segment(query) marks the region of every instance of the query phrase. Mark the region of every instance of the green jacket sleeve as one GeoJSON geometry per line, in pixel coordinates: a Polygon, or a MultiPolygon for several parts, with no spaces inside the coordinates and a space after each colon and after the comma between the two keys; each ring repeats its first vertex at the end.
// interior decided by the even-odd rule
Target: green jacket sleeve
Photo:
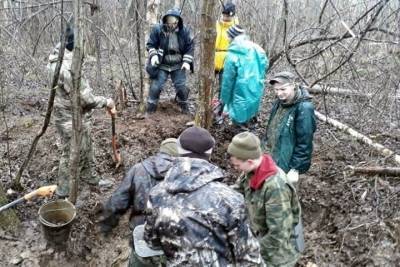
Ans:
{"type": "Polygon", "coordinates": [[[316,129],[316,126],[313,103],[306,101],[299,104],[297,114],[295,120],[295,144],[292,156],[289,165],[289,169],[295,169],[302,173],[306,172],[310,168],[313,146],[313,135],[316,129]]]}
{"type": "Polygon", "coordinates": [[[86,79],[82,77],[81,82],[81,89],[80,87],[81,93],[81,103],[82,107],[86,110],[89,110],[97,108],[101,108],[106,107],[107,103],[107,98],[102,96],[97,96],[93,94],[93,91],[86,79]]]}
{"type": "Polygon", "coordinates": [[[271,259],[282,254],[282,249],[286,248],[290,239],[291,231],[293,222],[293,218],[291,208],[291,200],[289,191],[282,188],[277,188],[265,194],[265,198],[266,224],[268,231],[260,240],[261,254],[266,262],[273,262],[271,259]]]}

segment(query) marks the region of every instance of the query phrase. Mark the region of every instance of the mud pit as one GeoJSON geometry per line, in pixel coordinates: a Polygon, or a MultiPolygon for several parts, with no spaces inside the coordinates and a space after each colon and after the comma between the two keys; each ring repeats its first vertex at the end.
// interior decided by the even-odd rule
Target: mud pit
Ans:
{"type": "MultiPolygon", "coordinates": [[[[362,162],[373,164],[382,164],[386,161],[345,135],[319,123],[315,139],[313,165],[308,174],[302,176],[299,193],[302,205],[307,246],[298,266],[305,266],[311,262],[321,266],[399,266],[400,216],[400,182],[392,177],[381,178],[375,177],[348,177],[343,174],[345,165],[356,165],[362,162]]],[[[4,231],[0,232],[0,266],[125,266],[128,260],[130,233],[128,226],[128,213],[120,222],[119,226],[107,237],[99,233],[96,227],[96,211],[102,201],[106,200],[122,179],[125,172],[129,167],[157,151],[160,141],[166,138],[178,136],[192,118],[179,113],[177,106],[171,101],[163,101],[157,113],[146,119],[137,120],[134,105],[124,110],[117,120],[117,131],[122,148],[125,166],[117,170],[114,169],[110,144],[111,138],[111,119],[101,110],[95,113],[93,131],[98,173],[102,178],[112,181],[112,187],[90,187],[82,183],[79,198],[76,205],[77,217],[73,225],[70,240],[65,250],[56,250],[48,246],[42,234],[37,217],[37,212],[44,199],[16,207],[21,223],[16,232],[4,231]]],[[[10,159],[12,163],[11,174],[15,174],[23,160],[33,137],[42,124],[42,115],[45,105],[45,98],[32,99],[27,96],[23,101],[18,101],[17,111],[13,113],[9,125],[10,159]]],[[[23,183],[26,189],[24,193],[39,186],[56,183],[59,149],[59,143],[53,126],[51,126],[39,143],[36,154],[23,178],[23,183]]],[[[220,127],[211,130],[216,139],[218,145],[213,156],[213,161],[227,171],[227,182],[231,183],[235,174],[228,165],[225,149],[232,135],[228,128],[220,127]]],[[[1,181],[7,190],[10,183],[7,149],[1,149],[1,181]]],[[[388,144],[394,149],[400,150],[399,144],[395,142],[388,144]]],[[[4,129],[1,134],[2,144],[7,140],[4,129]]],[[[260,123],[256,131],[262,132],[260,123]]],[[[10,196],[10,201],[18,196],[10,196]]]]}

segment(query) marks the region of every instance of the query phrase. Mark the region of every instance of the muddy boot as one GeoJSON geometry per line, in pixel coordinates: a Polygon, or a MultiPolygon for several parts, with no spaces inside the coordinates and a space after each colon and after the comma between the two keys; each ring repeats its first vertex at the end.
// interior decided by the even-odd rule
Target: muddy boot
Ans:
{"type": "Polygon", "coordinates": [[[189,111],[188,103],[186,102],[182,102],[178,103],[179,107],[180,105],[181,111],[183,114],[187,114],[191,113],[189,111]]]}
{"type": "Polygon", "coordinates": [[[150,114],[156,112],[157,106],[157,104],[151,103],[147,103],[146,113],[150,114]]]}

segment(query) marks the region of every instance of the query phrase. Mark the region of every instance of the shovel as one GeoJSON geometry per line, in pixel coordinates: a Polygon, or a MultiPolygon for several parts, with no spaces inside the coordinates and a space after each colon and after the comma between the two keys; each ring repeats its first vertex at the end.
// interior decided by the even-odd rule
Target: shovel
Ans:
{"type": "Polygon", "coordinates": [[[20,203],[30,200],[34,197],[38,196],[45,197],[51,197],[56,189],[57,187],[57,185],[52,185],[48,186],[44,186],[37,189],[12,202],[0,207],[0,213],[5,210],[20,203]]]}
{"type": "Polygon", "coordinates": [[[113,159],[116,164],[116,168],[117,168],[122,164],[122,160],[119,142],[118,141],[116,133],[115,120],[115,114],[114,112],[110,112],[112,120],[112,145],[113,155],[113,159]]]}

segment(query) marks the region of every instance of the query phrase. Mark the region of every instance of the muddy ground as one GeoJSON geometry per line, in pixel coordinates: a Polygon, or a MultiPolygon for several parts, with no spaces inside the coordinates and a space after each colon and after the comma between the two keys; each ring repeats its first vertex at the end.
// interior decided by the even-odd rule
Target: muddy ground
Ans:
{"type": "MultiPolygon", "coordinates": [[[[346,165],[380,165],[393,166],[394,164],[389,158],[385,159],[373,151],[339,131],[319,122],[315,136],[313,162],[310,172],[301,176],[299,195],[302,203],[306,242],[307,246],[298,266],[305,266],[312,263],[322,266],[400,266],[400,252],[399,248],[400,236],[400,181],[393,177],[348,176],[344,172],[346,165]]],[[[125,166],[118,169],[114,168],[111,151],[111,120],[102,109],[94,113],[93,136],[95,146],[98,174],[104,179],[111,181],[112,187],[90,187],[82,182],[77,206],[77,217],[73,225],[70,240],[63,250],[54,249],[44,239],[38,217],[38,208],[48,200],[36,200],[15,208],[21,223],[15,230],[1,230],[0,235],[0,266],[124,266],[128,260],[130,234],[127,215],[108,237],[103,236],[96,227],[97,216],[96,211],[101,202],[105,201],[122,179],[129,167],[157,151],[159,143],[167,137],[177,137],[193,117],[180,114],[171,93],[164,93],[161,105],[157,113],[145,119],[137,119],[136,114],[136,105],[132,103],[118,115],[117,130],[122,147],[125,166]]],[[[8,189],[11,183],[10,174],[14,176],[25,157],[34,136],[41,126],[46,105],[47,93],[43,90],[33,96],[27,92],[9,100],[14,104],[6,110],[8,134],[3,120],[0,134],[1,146],[0,175],[3,186],[8,189]]],[[[16,193],[9,196],[10,201],[39,186],[56,183],[60,146],[54,125],[50,125],[44,137],[40,140],[36,153],[22,179],[25,190],[21,193],[16,193]]],[[[226,147],[233,134],[227,126],[216,126],[211,130],[217,141],[217,147],[213,156],[213,161],[227,171],[227,183],[232,181],[235,174],[229,166],[225,152],[226,147]]],[[[370,130],[375,134],[376,139],[400,154],[399,131],[393,131],[386,135],[379,131],[370,130]]],[[[256,132],[263,133],[262,128],[270,106],[270,99],[266,98],[256,132]]],[[[318,109],[321,100],[317,97],[315,102],[318,109]]],[[[333,115],[340,114],[340,110],[331,110],[333,115]]],[[[346,117],[346,122],[351,123],[351,117],[346,117]]],[[[341,102],[352,102],[342,98],[341,102]]]]}

